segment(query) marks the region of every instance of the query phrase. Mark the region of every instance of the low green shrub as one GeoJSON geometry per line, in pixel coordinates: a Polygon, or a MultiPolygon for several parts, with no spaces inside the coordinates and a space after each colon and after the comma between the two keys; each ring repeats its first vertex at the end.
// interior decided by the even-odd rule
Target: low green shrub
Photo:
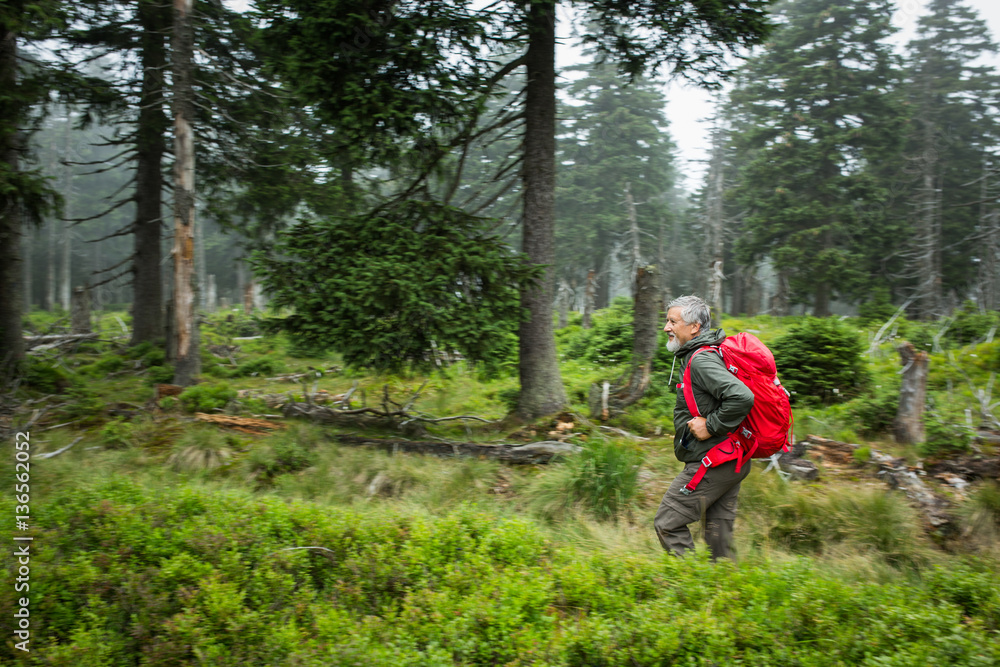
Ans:
{"type": "Polygon", "coordinates": [[[240,363],[237,367],[230,372],[229,376],[234,378],[245,377],[274,375],[285,372],[287,367],[281,359],[273,355],[269,355],[240,363]]]}
{"type": "Polygon", "coordinates": [[[866,436],[877,436],[890,433],[898,411],[899,401],[899,388],[891,389],[876,389],[870,393],[852,400],[848,403],[850,412],[859,433],[866,436]]]}
{"type": "Polygon", "coordinates": [[[633,344],[633,325],[632,300],[626,297],[617,297],[608,309],[603,309],[594,313],[590,329],[570,327],[562,333],[565,357],[569,359],[585,359],[601,365],[616,365],[630,361],[633,344]]]}
{"type": "Polygon", "coordinates": [[[229,402],[237,397],[237,392],[226,383],[219,383],[213,384],[205,383],[188,387],[179,395],[179,399],[184,409],[190,412],[208,412],[224,408],[229,402]]]}
{"type": "Polygon", "coordinates": [[[271,485],[278,476],[303,470],[315,465],[318,459],[318,454],[305,443],[301,442],[297,436],[298,431],[286,434],[281,434],[265,442],[259,443],[253,447],[246,461],[246,467],[251,477],[263,486],[271,485]]]}
{"type": "Polygon", "coordinates": [[[171,366],[150,366],[147,370],[146,377],[147,384],[167,384],[173,382],[174,370],[171,366]]]}
{"type": "Polygon", "coordinates": [[[68,373],[61,367],[46,360],[28,356],[22,364],[21,371],[22,385],[37,391],[49,394],[57,394],[65,392],[73,383],[68,373]]]}
{"type": "Polygon", "coordinates": [[[925,457],[938,458],[968,452],[975,433],[965,425],[950,423],[944,416],[933,410],[929,410],[924,413],[923,420],[925,435],[925,441],[917,445],[918,452],[925,457]]]}
{"type": "Polygon", "coordinates": [[[996,331],[1000,326],[1000,313],[993,311],[980,312],[978,307],[973,301],[966,301],[960,309],[955,312],[949,328],[945,335],[951,343],[956,343],[960,345],[964,345],[985,340],[990,330],[996,331]]]}
{"type": "MultiPolygon", "coordinates": [[[[974,563],[931,570],[921,580],[898,577],[888,582],[838,578],[824,565],[802,558],[776,563],[711,564],[700,554],[682,560],[659,556],[588,553],[554,544],[534,522],[465,505],[436,518],[386,508],[348,509],[254,495],[246,491],[175,487],[153,491],[119,475],[85,485],[54,489],[35,520],[46,545],[32,552],[32,565],[47,576],[32,579],[31,626],[46,629],[32,638],[30,659],[8,642],[0,643],[0,660],[7,664],[92,665],[173,664],[321,665],[330,664],[433,666],[504,664],[641,666],[668,665],[934,665],[964,667],[998,664],[1000,645],[995,641],[1000,609],[994,571],[974,563]]],[[[0,564],[10,572],[18,566],[13,548],[0,553],[0,564]]],[[[0,614],[14,614],[14,596],[0,597],[0,614]]],[[[0,510],[13,513],[13,498],[0,498],[0,510]]]]}
{"type": "Polygon", "coordinates": [[[862,345],[857,330],[832,318],[809,318],[790,327],[786,333],[774,339],[768,346],[774,354],[779,376],[785,386],[792,394],[793,403],[815,403],[828,404],[845,400],[858,395],[868,384],[869,374],[862,353],[862,345]]]}

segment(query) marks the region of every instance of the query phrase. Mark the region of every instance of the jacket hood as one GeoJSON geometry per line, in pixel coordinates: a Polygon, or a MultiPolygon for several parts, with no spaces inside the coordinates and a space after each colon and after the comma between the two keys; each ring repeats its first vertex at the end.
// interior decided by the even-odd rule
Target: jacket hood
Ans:
{"type": "Polygon", "coordinates": [[[721,344],[727,337],[723,329],[711,329],[701,333],[696,337],[681,346],[675,354],[676,357],[683,358],[687,356],[695,350],[701,347],[721,344]]]}

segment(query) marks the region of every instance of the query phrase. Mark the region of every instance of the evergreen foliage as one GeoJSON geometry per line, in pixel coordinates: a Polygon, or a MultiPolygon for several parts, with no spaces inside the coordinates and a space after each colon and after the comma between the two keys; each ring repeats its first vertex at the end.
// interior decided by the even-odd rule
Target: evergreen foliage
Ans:
{"type": "Polygon", "coordinates": [[[848,399],[858,394],[868,383],[868,375],[862,355],[863,351],[857,331],[830,318],[810,318],[790,327],[786,332],[768,344],[774,355],[781,383],[792,393],[792,401],[802,404],[817,403],[827,404],[848,399]]]}
{"type": "Polygon", "coordinates": [[[888,0],[857,0],[839,5],[824,0],[801,0],[776,7],[780,25],[766,51],[747,65],[731,97],[736,117],[734,138],[745,159],[734,194],[747,213],[738,249],[741,262],[749,265],[767,254],[780,274],[789,281],[791,302],[812,302],[814,315],[827,316],[832,295],[865,295],[898,233],[884,207],[859,207],[859,202],[884,202],[889,196],[879,171],[901,147],[905,115],[898,92],[899,68],[887,39],[893,32],[890,22],[892,7],[888,0]]]}
{"type": "Polygon", "coordinates": [[[488,232],[487,221],[452,207],[414,200],[383,209],[370,215],[302,222],[279,240],[274,254],[257,253],[255,260],[265,284],[274,296],[276,306],[294,308],[294,312],[273,324],[308,344],[338,350],[347,364],[385,369],[398,369],[410,363],[431,364],[432,349],[457,351],[473,362],[499,363],[509,354],[510,336],[521,316],[518,290],[539,275],[488,232]]]}

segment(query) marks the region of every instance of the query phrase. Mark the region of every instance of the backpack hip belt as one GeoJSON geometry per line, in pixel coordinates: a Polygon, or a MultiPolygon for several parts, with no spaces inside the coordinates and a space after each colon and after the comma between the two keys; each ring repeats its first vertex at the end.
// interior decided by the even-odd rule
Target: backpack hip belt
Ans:
{"type": "Polygon", "coordinates": [[[735,471],[739,473],[743,465],[748,463],[757,447],[756,441],[747,449],[741,442],[731,434],[728,438],[710,449],[702,460],[701,465],[690,481],[679,492],[684,495],[690,495],[696,488],[709,469],[735,459],[737,461],[735,471]]]}

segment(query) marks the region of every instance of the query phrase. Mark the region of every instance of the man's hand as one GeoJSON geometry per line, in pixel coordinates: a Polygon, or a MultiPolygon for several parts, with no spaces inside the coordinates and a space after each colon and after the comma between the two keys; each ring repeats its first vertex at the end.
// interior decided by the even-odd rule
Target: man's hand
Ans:
{"type": "Polygon", "coordinates": [[[707,429],[705,417],[693,417],[687,424],[690,430],[698,440],[704,440],[710,437],[711,435],[707,429]]]}

